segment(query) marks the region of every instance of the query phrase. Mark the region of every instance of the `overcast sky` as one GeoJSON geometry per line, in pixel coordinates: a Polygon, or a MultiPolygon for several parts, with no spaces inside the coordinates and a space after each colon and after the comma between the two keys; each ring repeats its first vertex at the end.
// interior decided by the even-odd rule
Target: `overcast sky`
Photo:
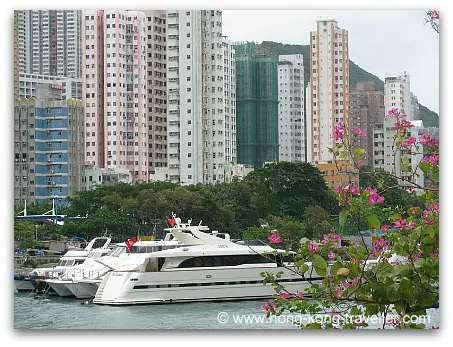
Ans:
{"type": "Polygon", "coordinates": [[[223,10],[223,34],[233,41],[254,41],[259,43],[265,40],[293,44],[309,44],[309,32],[316,29],[316,20],[320,17],[332,17],[336,19],[340,28],[348,30],[350,59],[362,68],[384,80],[385,76],[398,75],[406,71],[410,74],[411,84],[411,91],[418,97],[419,102],[438,113],[439,105],[439,35],[427,25],[424,25],[425,11],[420,10],[244,10],[223,10]]]}

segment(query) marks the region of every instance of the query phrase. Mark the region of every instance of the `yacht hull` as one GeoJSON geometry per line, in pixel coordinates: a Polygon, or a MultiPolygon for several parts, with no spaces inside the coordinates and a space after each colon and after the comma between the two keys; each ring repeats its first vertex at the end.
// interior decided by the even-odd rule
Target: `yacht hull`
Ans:
{"type": "Polygon", "coordinates": [[[31,280],[27,279],[23,279],[25,280],[14,280],[14,284],[17,291],[22,292],[32,291],[35,289],[33,285],[31,280]]]}
{"type": "Polygon", "coordinates": [[[63,297],[73,297],[74,295],[66,286],[67,282],[69,281],[55,280],[47,280],[48,285],[60,296],[63,297]]]}
{"type": "Polygon", "coordinates": [[[55,292],[49,285],[46,281],[46,279],[44,278],[39,278],[37,279],[35,278],[31,280],[31,281],[35,291],[38,293],[54,294],[55,292]]]}
{"type": "MultiPolygon", "coordinates": [[[[272,297],[275,291],[271,285],[263,285],[263,279],[259,274],[264,271],[275,273],[283,271],[280,281],[282,286],[291,293],[305,290],[311,283],[299,275],[282,267],[254,267],[256,268],[184,270],[161,272],[125,272],[113,271],[106,276],[100,286],[93,301],[97,304],[118,305],[167,303],[205,301],[242,300],[252,300],[272,297]]],[[[323,278],[313,277],[310,282],[320,283],[323,278]]]]}
{"type": "Polygon", "coordinates": [[[95,295],[99,286],[99,283],[93,282],[70,282],[72,283],[67,283],[66,286],[76,298],[80,299],[84,299],[93,298],[95,295]]]}

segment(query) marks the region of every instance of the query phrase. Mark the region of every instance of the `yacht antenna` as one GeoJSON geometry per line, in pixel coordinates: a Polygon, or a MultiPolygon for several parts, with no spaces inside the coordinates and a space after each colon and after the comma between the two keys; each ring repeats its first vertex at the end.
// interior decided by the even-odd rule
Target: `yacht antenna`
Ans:
{"type": "Polygon", "coordinates": [[[201,226],[202,225],[202,221],[201,219],[198,226],[201,226]]]}

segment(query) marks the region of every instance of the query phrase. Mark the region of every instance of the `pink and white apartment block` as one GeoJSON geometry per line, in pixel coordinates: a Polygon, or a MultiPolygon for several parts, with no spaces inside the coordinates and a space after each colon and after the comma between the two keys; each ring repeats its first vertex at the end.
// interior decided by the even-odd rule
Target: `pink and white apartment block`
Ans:
{"type": "Polygon", "coordinates": [[[82,93],[84,97],[86,114],[85,123],[86,163],[100,168],[119,169],[128,168],[134,182],[148,181],[148,132],[146,108],[146,18],[144,12],[136,11],[110,10],[88,10],[83,12],[82,39],[82,47],[83,51],[82,64],[83,88],[82,93]]]}

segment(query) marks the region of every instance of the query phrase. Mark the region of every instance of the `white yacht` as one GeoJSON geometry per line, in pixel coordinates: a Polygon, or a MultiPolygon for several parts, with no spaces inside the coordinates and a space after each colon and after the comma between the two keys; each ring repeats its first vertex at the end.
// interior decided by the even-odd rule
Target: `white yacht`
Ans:
{"type": "Polygon", "coordinates": [[[161,250],[169,249],[181,246],[181,242],[175,239],[171,240],[172,235],[168,234],[164,240],[148,241],[139,241],[134,244],[129,251],[125,243],[119,244],[106,256],[89,258],[83,263],[64,273],[57,278],[48,279],[47,281],[52,288],[61,296],[74,296],[78,298],[93,298],[102,279],[107,273],[111,271],[121,263],[128,260],[138,262],[142,262],[149,252],[150,253],[161,250]]]}
{"type": "MultiPolygon", "coordinates": [[[[47,279],[56,278],[65,272],[82,263],[90,257],[95,257],[107,254],[111,251],[110,247],[111,237],[96,237],[83,249],[67,251],[60,259],[58,265],[48,268],[36,268],[27,276],[22,281],[30,281],[34,291],[41,292],[45,291],[50,288],[46,281],[47,279]]],[[[22,289],[25,285],[22,283],[16,283],[16,278],[15,281],[16,287],[22,289]]],[[[27,286],[28,290],[29,286],[27,286]]]]}
{"type": "Polygon", "coordinates": [[[155,252],[146,256],[141,263],[131,262],[122,264],[105,276],[96,293],[93,303],[115,305],[228,300],[270,298],[275,292],[272,286],[263,284],[262,272],[283,273],[279,280],[289,292],[302,291],[310,285],[306,278],[313,282],[319,282],[323,279],[316,275],[309,263],[309,268],[304,278],[296,272],[295,261],[291,256],[286,256],[284,250],[276,250],[261,241],[231,241],[228,234],[208,233],[208,228],[201,226],[194,227],[186,224],[181,225],[178,220],[175,227],[168,229],[176,238],[186,245],[183,247],[155,252]]]}

